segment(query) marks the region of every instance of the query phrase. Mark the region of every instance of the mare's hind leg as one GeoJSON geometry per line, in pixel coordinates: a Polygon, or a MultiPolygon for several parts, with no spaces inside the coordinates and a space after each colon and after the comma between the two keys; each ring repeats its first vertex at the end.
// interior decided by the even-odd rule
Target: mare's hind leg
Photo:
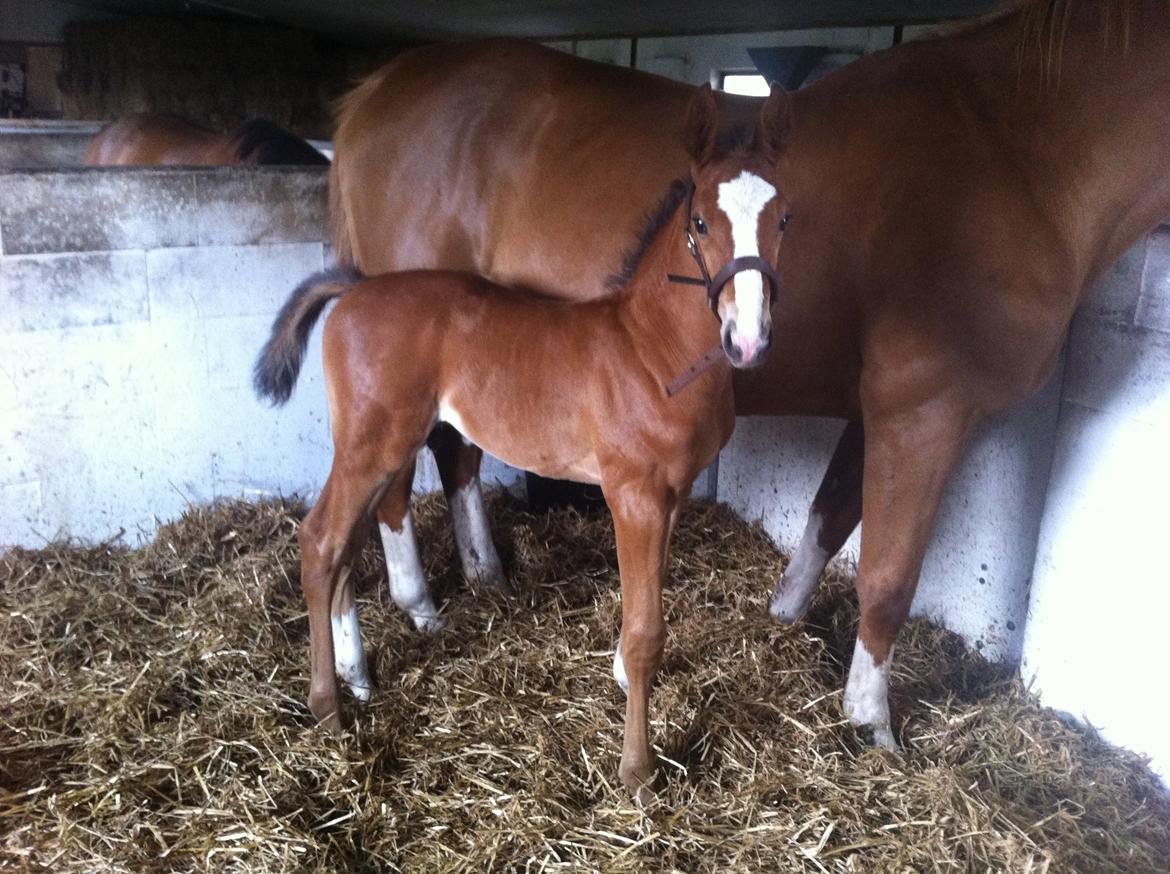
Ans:
{"type": "Polygon", "coordinates": [[[840,549],[862,519],[862,485],[865,445],[862,422],[849,422],[842,433],[811,508],[802,538],[785,571],[773,590],[769,606],[771,615],[785,623],[796,622],[805,613],[827,564],[840,549]]]}
{"type": "Polygon", "coordinates": [[[975,415],[961,403],[944,397],[931,397],[911,405],[899,404],[866,409],[866,454],[864,470],[864,519],[857,585],[861,614],[856,644],[844,695],[844,712],[852,723],[872,729],[874,744],[895,749],[888,700],[888,680],[896,637],[908,617],[939,502],[975,415]]]}
{"type": "MultiPolygon", "coordinates": [[[[340,469],[336,461],[320,497],[299,527],[298,538],[301,549],[301,582],[307,605],[310,630],[311,672],[309,708],[322,724],[334,730],[339,729],[338,692],[332,609],[352,605],[352,593],[337,592],[337,588],[350,585],[343,578],[357,539],[356,534],[383,484],[383,479],[375,469],[352,466],[340,469]]],[[[358,634],[355,611],[352,632],[358,634]]],[[[360,649],[360,636],[352,639],[360,649]]]]}
{"type": "Polygon", "coordinates": [[[492,539],[484,505],[479,471],[483,453],[480,448],[467,442],[457,430],[441,422],[432,431],[428,439],[428,445],[433,452],[448,503],[464,576],[469,582],[478,582],[504,591],[508,589],[501,562],[492,539]]]}
{"type": "Polygon", "coordinates": [[[389,588],[392,599],[411,619],[418,630],[428,633],[436,632],[444,626],[430,594],[428,583],[421,563],[410,505],[415,466],[412,459],[396,475],[386,491],[378,510],[378,526],[387,563],[389,588]]]}

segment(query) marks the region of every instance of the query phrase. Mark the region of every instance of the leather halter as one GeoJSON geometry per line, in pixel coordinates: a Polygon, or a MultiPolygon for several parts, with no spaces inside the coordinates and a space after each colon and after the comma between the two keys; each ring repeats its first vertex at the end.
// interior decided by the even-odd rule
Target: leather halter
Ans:
{"type": "MultiPolygon", "coordinates": [[[[692,230],[693,215],[692,211],[695,186],[693,180],[688,183],[683,229],[689,252],[698,266],[701,278],[668,273],[666,278],[671,282],[706,287],[709,308],[718,320],[718,301],[724,287],[738,273],[750,270],[758,271],[768,282],[769,309],[774,306],[778,296],[779,281],[773,268],[766,260],[758,256],[741,256],[726,263],[712,278],[692,230]]],[[[724,355],[720,344],[705,353],[688,367],[665,388],[668,396],[674,396],[712,366],[724,355]]],[[[781,223],[780,230],[782,236],[789,218],[786,213],[781,223]]]]}

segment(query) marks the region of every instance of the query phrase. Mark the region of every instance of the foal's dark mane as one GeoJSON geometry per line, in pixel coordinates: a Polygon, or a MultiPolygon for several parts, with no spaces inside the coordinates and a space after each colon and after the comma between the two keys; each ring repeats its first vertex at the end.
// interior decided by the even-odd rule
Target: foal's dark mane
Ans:
{"type": "Polygon", "coordinates": [[[622,291],[632,278],[650,246],[672,217],[686,197],[691,183],[689,177],[674,180],[666,193],[657,205],[647,213],[642,228],[637,234],[635,244],[624,253],[619,270],[607,278],[605,287],[612,292],[622,291]]]}
{"type": "Polygon", "coordinates": [[[258,118],[245,121],[232,132],[236,142],[236,156],[240,159],[262,165],[328,165],[328,159],[305,141],[272,121],[258,118]]]}

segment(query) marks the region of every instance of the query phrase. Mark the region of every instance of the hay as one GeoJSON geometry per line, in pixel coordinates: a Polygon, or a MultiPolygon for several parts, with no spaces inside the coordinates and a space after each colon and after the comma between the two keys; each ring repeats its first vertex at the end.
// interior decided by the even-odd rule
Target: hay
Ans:
{"type": "Polygon", "coordinates": [[[1110,748],[1037,705],[1010,674],[990,667],[948,634],[916,621],[904,635],[892,685],[905,752],[900,756],[865,748],[840,716],[841,688],[856,615],[847,579],[833,578],[817,600],[812,624],[786,629],[767,620],[762,600],[782,561],[762,532],[718,506],[694,505],[680,523],[666,599],[672,635],[653,701],[653,740],[665,759],[658,800],[644,811],[634,807],[616,782],[624,706],[609,671],[620,611],[609,516],[560,511],[534,517],[503,494],[490,502],[496,534],[520,595],[513,600],[468,590],[459,580],[441,499],[424,500],[418,512],[427,568],[447,606],[448,629],[421,639],[389,601],[373,543],[358,570],[365,638],[382,688],[365,710],[346,698],[352,730],[338,738],[315,730],[307,713],[307,624],[297,583],[296,505],[234,503],[191,512],[140,552],[114,548],[13,551],[0,564],[0,868],[63,871],[280,870],[508,870],[1075,871],[1170,871],[1170,804],[1138,757],[1110,748]]]}

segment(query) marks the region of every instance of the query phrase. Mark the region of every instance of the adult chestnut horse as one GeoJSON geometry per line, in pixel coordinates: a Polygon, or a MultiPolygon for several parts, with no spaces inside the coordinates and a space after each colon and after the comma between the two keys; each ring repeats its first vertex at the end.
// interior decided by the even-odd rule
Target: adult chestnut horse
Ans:
{"type": "Polygon", "coordinates": [[[303,139],[267,119],[250,119],[227,133],[214,132],[179,117],[164,114],[144,113],[124,116],[102,128],[87,148],[84,162],[88,165],[209,165],[324,165],[329,163],[327,158],[303,139]]]}
{"type": "MultiPolygon", "coordinates": [[[[850,420],[813,505],[805,537],[773,594],[771,611],[788,622],[802,614],[823,568],[865,513],[857,584],[862,616],[843,705],[851,721],[872,727],[877,743],[893,745],[886,695],[894,641],[907,616],[940,497],[967,435],[978,421],[1034,393],[1052,373],[1073,312],[1090,282],[1170,210],[1170,5],[1163,0],[1029,0],[966,28],[867,56],[793,95],[793,132],[777,168],[795,218],[781,272],[785,293],[775,313],[774,347],[765,366],[734,378],[737,413],[830,415],[850,420]]],[[[400,56],[352,92],[339,115],[332,192],[337,252],[366,273],[413,267],[455,267],[579,299],[598,296],[644,204],[687,164],[676,139],[691,88],[643,73],[598,65],[528,44],[499,42],[427,48],[400,56]]],[[[474,489],[475,449],[440,452],[447,489],[474,489]]]]}
{"type": "MultiPolygon", "coordinates": [[[[375,508],[391,529],[403,533],[417,454],[438,422],[450,423],[467,439],[518,466],[552,476],[600,484],[614,518],[622,589],[622,633],[614,673],[628,688],[621,777],[636,792],[654,775],[654,759],[647,740],[649,687],[661,660],[665,636],[661,591],[671,532],[696,475],[712,460],[733,432],[734,410],[728,368],[708,369],[681,388],[677,377],[714,346],[738,367],[755,366],[767,352],[771,326],[769,302],[777,293],[774,270],[786,214],[784,200],[770,180],[787,123],[787,95],[778,90],[763,108],[751,147],[720,144],[715,98],[709,88],[696,93],[686,137],[692,161],[689,183],[676,182],[650,221],[628,265],[629,281],[612,297],[569,305],[452,271],[412,271],[347,282],[328,276],[302,284],[281,311],[255,369],[258,392],[280,403],[293,389],[309,330],[329,299],[342,297],[326,322],[323,338],[325,376],[335,450],[332,469],[321,495],[301,526],[302,584],[308,602],[312,653],[311,711],[325,723],[337,725],[339,674],[359,698],[369,697],[369,683],[347,569],[366,519],[375,508]],[[697,266],[708,294],[670,285],[671,276],[694,275],[697,266]]],[[[419,621],[430,622],[436,615],[424,580],[399,577],[391,580],[396,600],[419,621]]]]}

